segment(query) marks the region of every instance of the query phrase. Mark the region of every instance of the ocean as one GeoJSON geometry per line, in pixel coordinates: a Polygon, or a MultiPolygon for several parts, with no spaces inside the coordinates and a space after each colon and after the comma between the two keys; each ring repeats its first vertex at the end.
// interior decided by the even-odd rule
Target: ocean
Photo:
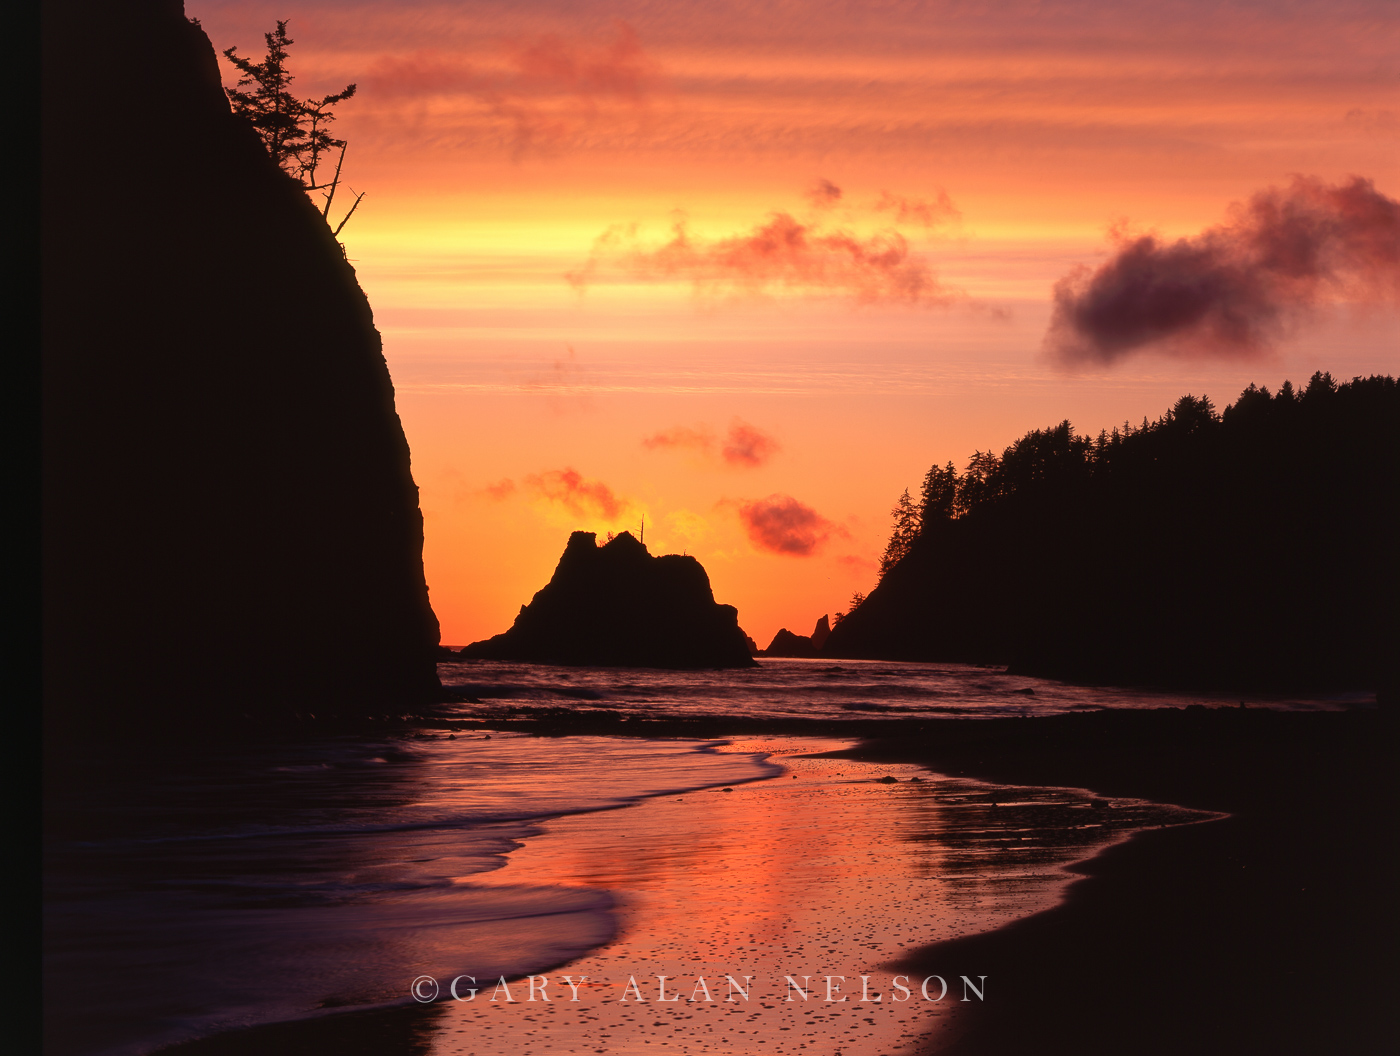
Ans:
{"type": "MultiPolygon", "coordinates": [[[[538,736],[492,723],[561,708],[649,716],[776,719],[1042,714],[1101,708],[1239,704],[1239,699],[1073,686],[958,665],[765,660],[755,670],[688,672],[485,663],[442,664],[442,680],[471,700],[452,706],[456,729],[406,726],[378,736],[307,733],[294,739],[208,743],[148,768],[119,766],[51,818],[46,849],[46,1032],[51,1053],[133,1054],[238,1028],[419,1001],[439,1009],[428,1048],[439,1053],[574,1052],[795,1052],[894,1053],[914,1044],[981,989],[974,966],[950,965],[933,981],[900,974],[901,960],[922,946],[1006,923],[1054,904],[1073,875],[1064,868],[1143,828],[1203,821],[1210,816],[1169,805],[1100,797],[1084,789],[1011,787],[831,756],[856,738],[799,735],[669,738],[590,735],[538,736]]],[[[1294,700],[1272,706],[1333,709],[1348,702],[1294,700]]]]}

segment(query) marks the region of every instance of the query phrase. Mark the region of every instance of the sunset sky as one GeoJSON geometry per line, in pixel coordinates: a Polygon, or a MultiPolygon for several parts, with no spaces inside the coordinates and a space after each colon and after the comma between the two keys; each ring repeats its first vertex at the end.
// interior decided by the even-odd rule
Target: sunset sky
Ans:
{"type": "Polygon", "coordinates": [[[934,463],[956,462],[1068,417],[1080,433],[1154,416],[1187,391],[1226,404],[1247,384],[1396,372],[1400,365],[1394,199],[1400,196],[1400,23],[1390,2],[984,3],[580,0],[453,3],[186,0],[215,45],[257,58],[276,19],[288,19],[297,91],[307,97],[359,85],[339,110],[348,186],[367,196],[342,236],[381,329],[425,511],[427,580],[446,644],[459,645],[502,631],[549,576],[571,530],[645,530],[652,553],[690,552],[760,646],[782,625],[801,633],[873,585],[893,502],[934,463]],[[1144,319],[1125,289],[1144,274],[1185,282],[1202,311],[1144,319]]]}

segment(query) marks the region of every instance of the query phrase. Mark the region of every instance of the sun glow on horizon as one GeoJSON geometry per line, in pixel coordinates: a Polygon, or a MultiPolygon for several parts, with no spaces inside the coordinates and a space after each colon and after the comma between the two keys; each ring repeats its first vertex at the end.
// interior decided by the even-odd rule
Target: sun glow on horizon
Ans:
{"type": "Polygon", "coordinates": [[[650,549],[692,553],[760,646],[782,625],[801,633],[873,585],[893,502],[927,470],[1067,418],[1082,432],[1159,414],[1186,391],[1226,404],[1247,384],[1396,371],[1400,358],[1395,300],[1319,284],[1315,310],[1283,326],[1266,347],[1190,357],[1148,346],[1112,363],[1055,363],[1047,352],[1055,285],[1080,266],[1095,270],[1116,259],[1115,232],[1188,240],[1231,223],[1244,202],[1303,173],[1333,188],[1358,175],[1393,200],[1400,129],[1389,70],[1400,29],[1380,3],[1299,4],[1282,11],[1200,1],[1109,9],[1086,2],[870,9],[847,5],[578,3],[410,4],[188,0],[216,48],[253,49],[276,18],[290,19],[293,68],[303,95],[357,81],[360,91],[338,111],[349,185],[368,195],[342,236],[383,335],[426,517],[426,572],[446,644],[460,645],[502,631],[549,576],[571,530],[633,531],[645,514],[650,549]],[[766,547],[741,512],[777,495],[830,525],[806,552],[766,547]],[[774,441],[764,458],[730,464],[717,452],[736,420],[774,441]],[[705,443],[646,444],[660,435],[714,438],[705,443]]]}

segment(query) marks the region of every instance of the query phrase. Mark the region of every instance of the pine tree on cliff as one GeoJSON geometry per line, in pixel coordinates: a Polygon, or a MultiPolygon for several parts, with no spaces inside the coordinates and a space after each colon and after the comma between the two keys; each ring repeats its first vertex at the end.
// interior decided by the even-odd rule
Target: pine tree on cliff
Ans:
{"type": "MultiPolygon", "coordinates": [[[[327,219],[339,181],[347,141],[332,137],[327,128],[335,119],[334,106],[354,96],[357,86],[353,84],[319,99],[300,100],[289,91],[294,77],[287,68],[288,48],[296,42],[287,36],[287,20],[278,20],[275,31],[265,34],[266,55],[261,63],[238,55],[234,46],[222,53],[242,74],[235,88],[225,89],[235,113],[247,119],[259,135],[275,163],[309,190],[326,190],[323,217],[327,219]],[[340,147],[340,162],[331,181],[318,184],[315,177],[324,155],[340,147]]],[[[361,193],[334,232],[338,235],[363,197],[361,193]]]]}
{"type": "Polygon", "coordinates": [[[913,501],[906,487],[891,513],[894,522],[891,536],[880,563],[879,574],[882,577],[907,554],[919,534],[921,525],[920,508],[913,501]]]}
{"type": "Polygon", "coordinates": [[[920,531],[925,530],[937,523],[953,519],[956,513],[957,495],[960,478],[951,460],[941,469],[936,465],[932,466],[926,475],[921,490],[920,513],[920,531]]]}

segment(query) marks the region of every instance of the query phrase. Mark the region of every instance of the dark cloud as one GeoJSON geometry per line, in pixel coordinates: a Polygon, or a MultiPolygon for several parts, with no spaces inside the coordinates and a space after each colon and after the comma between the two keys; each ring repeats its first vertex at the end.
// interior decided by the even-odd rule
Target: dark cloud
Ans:
{"type": "Polygon", "coordinates": [[[536,495],[557,503],[578,516],[600,515],[613,521],[631,505],[619,497],[603,482],[585,480],[573,467],[560,470],[552,470],[526,477],[524,482],[536,495]]]}
{"type": "Polygon", "coordinates": [[[740,504],[737,512],[752,544],[760,549],[779,554],[804,557],[814,555],[834,535],[846,535],[842,528],[790,496],[775,494],[764,499],[740,504]]]}
{"type": "Polygon", "coordinates": [[[862,239],[841,230],[825,231],[780,212],[745,234],[708,242],[692,237],[683,219],[674,226],[672,240],[654,250],[635,244],[635,228],[614,227],[599,238],[585,267],[565,277],[578,289],[586,288],[606,265],[617,267],[634,280],[652,281],[689,280],[702,292],[760,294],[776,289],[848,296],[860,303],[901,303],[913,305],[942,305],[958,300],[958,294],[941,285],[924,259],[910,251],[906,238],[893,229],[862,239]]]}
{"type": "Polygon", "coordinates": [[[759,467],[770,459],[781,447],[774,437],[751,425],[737,419],[731,425],[721,452],[724,461],[731,466],[748,467],[759,467]]]}
{"type": "Polygon", "coordinates": [[[959,220],[962,214],[945,191],[940,188],[935,199],[931,201],[894,195],[885,190],[873,208],[878,212],[892,212],[897,223],[917,223],[927,228],[959,220]]]}
{"type": "Polygon", "coordinates": [[[1055,284],[1053,317],[1044,342],[1048,353],[1065,364],[1111,363],[1139,349],[1154,347],[1177,354],[1246,355],[1263,351],[1317,307],[1338,301],[1400,303],[1400,203],[1377,191],[1370,180],[1355,177],[1337,186],[1298,176],[1287,189],[1271,188],[1232,208],[1230,222],[1170,243],[1153,235],[1117,235],[1114,257],[1096,269],[1080,267],[1055,284]]]}
{"type": "Polygon", "coordinates": [[[813,206],[819,208],[830,207],[842,198],[842,189],[829,180],[822,177],[806,192],[806,197],[813,206]]]}

